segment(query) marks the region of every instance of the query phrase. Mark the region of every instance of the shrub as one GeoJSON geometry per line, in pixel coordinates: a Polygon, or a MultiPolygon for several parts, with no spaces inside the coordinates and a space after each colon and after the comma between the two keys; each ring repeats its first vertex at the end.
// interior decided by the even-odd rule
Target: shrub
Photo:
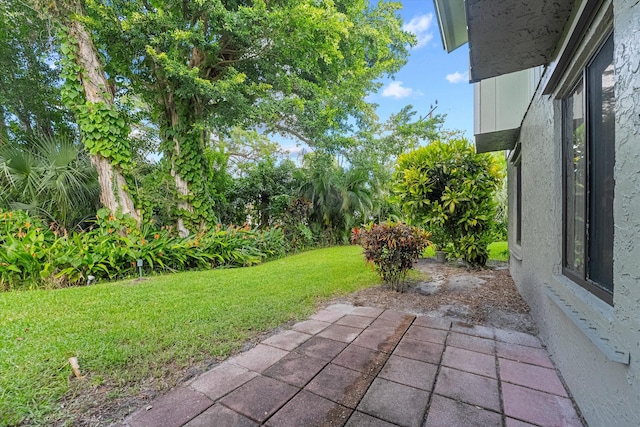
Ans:
{"type": "MultiPolygon", "coordinates": [[[[448,251],[450,257],[461,258],[475,267],[485,265],[488,256],[487,247],[492,238],[493,223],[495,216],[495,201],[494,194],[500,179],[499,167],[490,155],[476,154],[472,146],[464,139],[454,139],[449,141],[436,141],[426,146],[400,156],[394,175],[393,189],[396,200],[413,223],[423,225],[429,230],[441,229],[449,242],[444,249],[448,251]]],[[[439,245],[444,246],[444,242],[440,241],[439,245]]]]}
{"type": "Polygon", "coordinates": [[[52,248],[56,247],[59,242],[55,234],[39,220],[31,217],[23,211],[9,212],[0,210],[0,290],[32,289],[38,287],[42,281],[49,275],[50,266],[55,257],[52,253],[52,248]]]}
{"type": "Polygon", "coordinates": [[[112,215],[102,208],[97,214],[94,228],[84,232],[63,234],[22,212],[0,212],[0,291],[23,289],[68,287],[87,284],[89,277],[93,276],[94,280],[113,280],[135,277],[138,272],[136,261],[142,258],[145,275],[224,266],[246,266],[258,264],[266,259],[281,256],[286,247],[282,231],[278,229],[255,230],[246,225],[240,227],[219,225],[213,230],[185,238],[175,237],[168,228],[157,228],[152,222],[143,224],[141,230],[136,227],[135,221],[120,214],[112,215]]]}
{"type": "Polygon", "coordinates": [[[374,266],[380,277],[396,291],[404,291],[406,273],[413,265],[425,248],[429,245],[429,234],[418,228],[400,223],[385,223],[372,225],[364,229],[354,229],[352,233],[352,241],[361,244],[366,261],[374,266]]]}

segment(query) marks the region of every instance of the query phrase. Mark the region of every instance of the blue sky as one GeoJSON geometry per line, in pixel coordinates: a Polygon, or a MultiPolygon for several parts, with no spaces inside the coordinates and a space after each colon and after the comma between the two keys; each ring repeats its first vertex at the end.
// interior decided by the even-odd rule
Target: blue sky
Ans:
{"type": "MultiPolygon", "coordinates": [[[[411,50],[408,62],[393,78],[382,80],[383,85],[377,94],[371,95],[366,99],[379,105],[377,112],[382,121],[405,106],[411,104],[419,115],[427,115],[436,102],[438,106],[434,113],[447,115],[442,128],[449,130],[461,130],[469,140],[473,139],[473,86],[467,82],[469,66],[468,49],[466,45],[449,54],[443,49],[432,0],[401,0],[403,7],[400,13],[404,21],[404,29],[417,35],[418,43],[411,50]]],[[[283,137],[275,138],[294,157],[302,150],[309,149],[283,137]]]]}
{"type": "Polygon", "coordinates": [[[433,2],[429,0],[402,0],[403,8],[401,12],[406,30],[416,34],[419,42],[411,51],[408,63],[392,80],[385,79],[383,88],[375,95],[368,98],[372,101],[380,105],[378,111],[380,118],[384,119],[407,104],[412,104],[419,114],[427,114],[430,110],[430,105],[435,105],[435,99],[439,102],[435,113],[446,114],[444,128],[462,130],[470,140],[473,136],[473,86],[468,83],[468,72],[469,68],[468,49],[466,45],[449,54],[443,49],[434,10],[433,2]]]}

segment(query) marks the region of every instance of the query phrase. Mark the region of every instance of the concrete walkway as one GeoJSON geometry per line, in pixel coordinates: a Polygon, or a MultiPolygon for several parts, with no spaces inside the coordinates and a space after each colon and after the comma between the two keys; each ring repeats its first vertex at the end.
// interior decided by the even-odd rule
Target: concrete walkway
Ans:
{"type": "Polygon", "coordinates": [[[156,426],[220,427],[235,426],[309,427],[316,426],[404,426],[411,427],[434,426],[508,426],[583,426],[546,352],[536,337],[518,332],[453,322],[445,319],[420,316],[376,308],[334,304],[288,330],[265,340],[252,349],[228,360],[186,384],[173,390],[119,424],[131,427],[156,426]]]}

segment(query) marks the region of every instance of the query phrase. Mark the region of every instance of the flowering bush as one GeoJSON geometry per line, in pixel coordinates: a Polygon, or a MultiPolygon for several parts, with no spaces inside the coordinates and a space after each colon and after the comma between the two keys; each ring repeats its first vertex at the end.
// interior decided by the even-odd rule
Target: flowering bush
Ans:
{"type": "Polygon", "coordinates": [[[428,239],[430,235],[419,228],[399,223],[384,223],[372,225],[364,229],[353,229],[352,234],[352,242],[361,244],[366,261],[373,265],[383,280],[391,285],[392,289],[402,292],[405,286],[404,281],[407,271],[411,269],[414,263],[427,246],[431,244],[428,239]]]}

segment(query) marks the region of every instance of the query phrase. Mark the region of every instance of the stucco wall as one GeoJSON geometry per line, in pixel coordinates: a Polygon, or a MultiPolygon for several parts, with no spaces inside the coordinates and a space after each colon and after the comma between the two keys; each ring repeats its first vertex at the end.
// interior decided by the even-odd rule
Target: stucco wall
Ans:
{"type": "MultiPolygon", "coordinates": [[[[577,403],[590,426],[640,426],[640,41],[640,2],[636,0],[613,0],[613,7],[616,81],[616,151],[614,209],[615,230],[614,245],[614,307],[609,306],[563,276],[561,271],[562,251],[562,225],[561,114],[559,102],[545,96],[536,95],[524,119],[520,137],[522,152],[522,241],[520,248],[515,245],[515,230],[510,229],[510,245],[523,260],[511,259],[511,273],[520,291],[530,305],[543,339],[577,403]],[[629,352],[631,363],[627,365],[611,361],[569,319],[545,293],[545,287],[551,288],[569,303],[580,317],[586,318],[611,344],[629,352]]],[[[514,179],[510,182],[510,221],[515,221],[514,179]]],[[[597,34],[588,34],[581,50],[588,53],[591,38],[597,38],[597,34]]],[[[510,164],[509,175],[514,176],[514,168],[510,164]]]]}

